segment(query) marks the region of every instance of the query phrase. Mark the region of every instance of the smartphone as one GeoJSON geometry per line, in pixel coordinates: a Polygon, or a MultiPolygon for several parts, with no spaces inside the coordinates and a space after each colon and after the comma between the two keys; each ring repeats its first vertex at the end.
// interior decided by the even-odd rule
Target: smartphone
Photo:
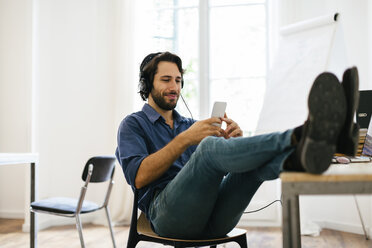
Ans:
{"type": "MultiPolygon", "coordinates": [[[[215,102],[213,106],[211,117],[224,117],[224,116],[226,109],[227,103],[225,102],[215,102]]],[[[214,123],[213,125],[221,127],[220,126],[222,125],[218,123],[214,123]]]]}

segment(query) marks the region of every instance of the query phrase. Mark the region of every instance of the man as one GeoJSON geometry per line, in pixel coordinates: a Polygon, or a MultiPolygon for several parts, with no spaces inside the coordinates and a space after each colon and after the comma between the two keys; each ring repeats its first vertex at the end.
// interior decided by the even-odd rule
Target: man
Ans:
{"type": "Polygon", "coordinates": [[[174,109],[180,96],[183,83],[183,72],[181,59],[173,54],[167,52],[149,54],[143,61],[140,67],[140,94],[143,100],[148,100],[141,111],[129,115],[122,122],[119,128],[116,155],[123,169],[127,182],[135,189],[139,190],[139,208],[145,212],[155,232],[162,236],[188,239],[222,237],[235,227],[256,191],[264,181],[278,178],[281,171],[286,170],[306,171],[312,173],[320,174],[328,168],[336,148],[350,154],[354,154],[357,144],[357,128],[353,122],[353,117],[358,99],[358,81],[356,68],[349,69],[344,75],[345,82],[341,85],[332,73],[323,73],[316,78],[309,95],[309,117],[303,126],[280,133],[274,133],[251,137],[242,137],[242,132],[237,123],[228,118],[211,118],[197,122],[191,119],[180,116],[174,109]],[[212,124],[226,122],[226,130],[212,124]],[[347,98],[343,86],[347,89],[347,98]]]}

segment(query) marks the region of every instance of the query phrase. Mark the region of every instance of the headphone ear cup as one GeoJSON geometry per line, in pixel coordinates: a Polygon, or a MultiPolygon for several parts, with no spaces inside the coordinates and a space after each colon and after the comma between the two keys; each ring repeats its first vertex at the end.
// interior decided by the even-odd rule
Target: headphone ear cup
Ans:
{"type": "Polygon", "coordinates": [[[149,79],[148,81],[145,77],[144,80],[144,81],[146,88],[146,94],[150,94],[150,90],[151,86],[150,87],[149,79]]]}
{"type": "Polygon", "coordinates": [[[147,81],[143,71],[141,71],[140,76],[140,91],[143,92],[146,96],[148,92],[149,90],[147,89],[149,89],[147,81]]]}
{"type": "Polygon", "coordinates": [[[143,85],[143,89],[146,95],[149,95],[150,94],[150,90],[151,86],[148,79],[147,78],[143,72],[142,71],[141,81],[143,85]]]}

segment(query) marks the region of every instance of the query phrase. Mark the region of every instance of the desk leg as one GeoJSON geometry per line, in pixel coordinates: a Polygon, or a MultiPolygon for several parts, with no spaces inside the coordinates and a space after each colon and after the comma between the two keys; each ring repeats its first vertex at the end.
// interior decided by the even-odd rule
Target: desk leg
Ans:
{"type": "MultiPolygon", "coordinates": [[[[37,218],[35,213],[31,211],[30,216],[30,247],[32,248],[36,248],[37,246],[37,218]]],[[[36,200],[36,193],[37,195],[36,188],[36,165],[35,163],[31,163],[31,190],[30,201],[32,202],[36,200]]]]}
{"type": "Polygon", "coordinates": [[[299,195],[286,195],[283,189],[283,211],[282,215],[283,219],[282,233],[283,237],[283,248],[300,248],[301,246],[300,220],[299,211],[299,195]]]}

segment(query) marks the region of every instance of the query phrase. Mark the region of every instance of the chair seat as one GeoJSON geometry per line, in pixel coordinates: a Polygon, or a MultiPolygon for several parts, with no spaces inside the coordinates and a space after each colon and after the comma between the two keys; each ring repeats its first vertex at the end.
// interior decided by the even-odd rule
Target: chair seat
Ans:
{"type": "MultiPolygon", "coordinates": [[[[31,203],[31,206],[33,210],[39,210],[56,213],[65,214],[74,214],[76,210],[78,202],[78,200],[73,198],[61,197],[52,197],[54,198],[49,198],[37,201],[31,203]]],[[[80,213],[86,213],[94,211],[99,209],[100,207],[99,205],[93,202],[88,201],[84,201],[80,213]]]]}
{"type": "Polygon", "coordinates": [[[222,244],[230,242],[234,242],[238,243],[241,248],[248,248],[246,234],[247,230],[235,228],[229,233],[225,237],[215,238],[209,238],[204,239],[196,240],[177,238],[164,237],[160,236],[153,231],[150,223],[142,211],[138,218],[138,192],[139,191],[135,190],[133,203],[131,224],[127,244],[127,248],[135,248],[140,241],[144,241],[151,242],[160,243],[164,245],[169,245],[180,248],[181,247],[199,247],[208,246],[216,248],[217,244],[222,244]]]}
{"type": "Polygon", "coordinates": [[[142,234],[151,237],[159,239],[167,240],[169,241],[194,243],[196,244],[198,243],[202,243],[217,242],[225,240],[229,240],[235,237],[242,236],[240,235],[245,235],[247,231],[243,229],[235,228],[224,237],[218,238],[209,239],[197,240],[189,240],[172,238],[162,237],[155,233],[152,229],[149,221],[148,221],[143,213],[141,213],[137,223],[137,230],[139,234],[142,234]]]}

